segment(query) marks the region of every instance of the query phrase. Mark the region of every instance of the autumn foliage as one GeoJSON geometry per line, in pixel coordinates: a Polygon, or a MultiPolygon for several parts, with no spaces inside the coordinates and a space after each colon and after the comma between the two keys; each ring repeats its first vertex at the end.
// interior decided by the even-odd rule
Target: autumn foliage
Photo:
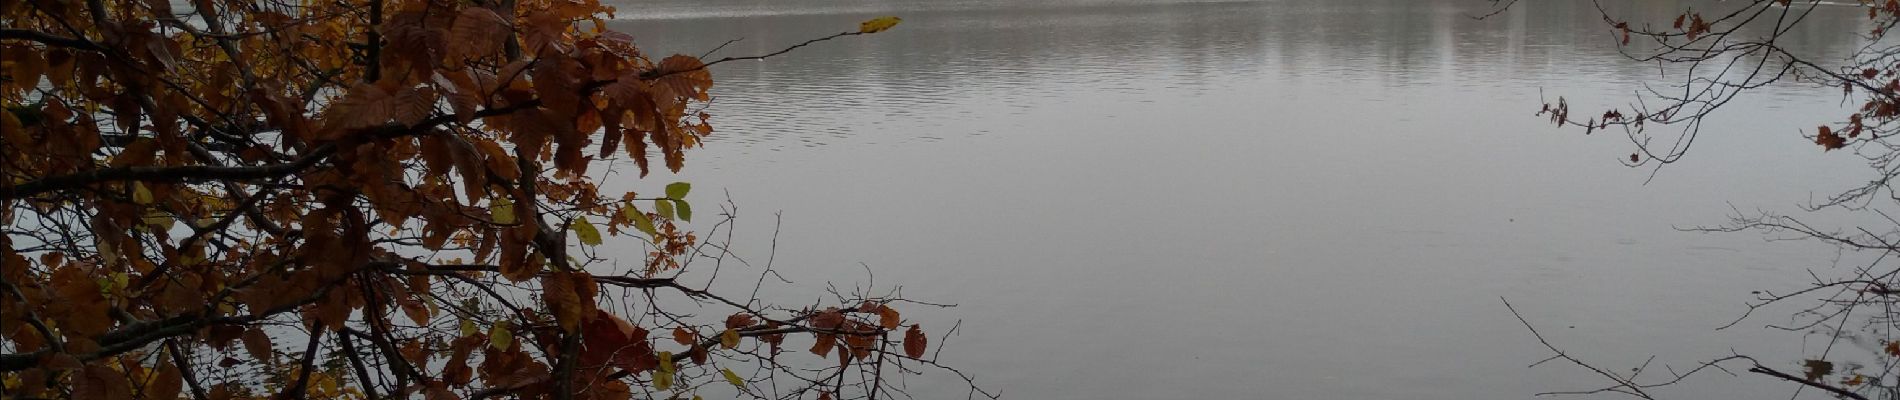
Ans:
{"type": "MultiPolygon", "coordinates": [[[[1815,127],[1787,143],[1832,157],[1848,157],[1867,166],[1864,182],[1809,200],[1794,216],[1765,211],[1733,215],[1728,224],[1691,229],[1706,232],[1757,231],[1777,240],[1808,239],[1837,248],[1832,267],[1809,268],[1792,289],[1756,291],[1737,325],[1756,311],[1784,305],[1796,310],[1788,319],[1769,322],[1769,327],[1802,334],[1799,349],[1824,349],[1797,360],[1757,359],[1741,350],[1680,369],[1655,368],[1647,361],[1630,372],[1588,364],[1544,341],[1554,355],[1546,361],[1563,360],[1611,382],[1597,389],[1561,392],[1568,394],[1620,394],[1638,398],[1659,398],[1653,391],[1683,382],[1699,372],[1716,371],[1766,378],[1840,399],[1900,398],[1900,382],[1893,379],[1900,366],[1900,276],[1900,223],[1891,211],[1900,210],[1900,141],[1900,47],[1892,30],[1900,24],[1900,0],[1821,1],[1817,0],[1751,0],[1697,4],[1683,9],[1664,21],[1644,21],[1598,7],[1623,57],[1661,68],[1669,82],[1649,87],[1627,106],[1598,113],[1574,113],[1564,98],[1543,105],[1538,114],[1559,126],[1583,128],[1585,134],[1617,130],[1635,146],[1625,164],[1657,169],[1683,160],[1704,132],[1705,120],[1722,117],[1717,111],[1772,113],[1769,109],[1738,110],[1732,101],[1765,88],[1806,89],[1821,93],[1825,107],[1840,105],[1839,115],[1777,115],[1815,127]],[[1840,29],[1860,42],[1843,44],[1846,56],[1815,57],[1817,42],[1800,34],[1840,29]],[[1819,25],[1838,15],[1857,23],[1819,25]]],[[[1811,165],[1785,167],[1810,173],[1811,165]]],[[[1505,8],[1516,0],[1491,0],[1505,8]]]]}
{"type": "MultiPolygon", "coordinates": [[[[142,0],[0,1],[0,133],[0,217],[6,233],[0,240],[0,367],[6,396],[30,398],[574,398],[691,397],[711,382],[748,397],[876,396],[891,391],[884,377],[929,362],[924,332],[892,308],[900,299],[836,295],[835,304],[777,308],[675,279],[709,246],[680,224],[694,218],[688,183],[657,184],[631,179],[659,168],[677,171],[713,129],[703,109],[714,81],[707,65],[766,56],[715,59],[645,54],[630,36],[604,28],[616,11],[593,0],[380,0],[231,2],[142,0]],[[781,345],[811,338],[814,367],[781,357],[781,345]],[[632,168],[615,183],[637,192],[603,193],[602,179],[629,160],[632,168]],[[721,315],[670,312],[669,301],[724,307],[721,315]],[[620,260],[595,250],[611,240],[642,250],[620,260]]],[[[889,30],[898,19],[880,18],[826,39],[889,30]]]]}

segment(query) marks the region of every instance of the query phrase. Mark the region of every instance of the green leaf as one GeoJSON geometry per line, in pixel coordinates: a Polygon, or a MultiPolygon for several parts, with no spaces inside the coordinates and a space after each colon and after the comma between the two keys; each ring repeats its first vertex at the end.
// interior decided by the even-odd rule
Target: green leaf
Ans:
{"type": "Polygon", "coordinates": [[[733,385],[743,390],[746,388],[744,380],[730,369],[722,369],[721,371],[726,380],[733,385]]]}
{"type": "Polygon", "coordinates": [[[600,245],[603,241],[600,232],[585,218],[578,218],[569,226],[583,244],[594,246],[600,245]]]}
{"type": "Polygon", "coordinates": [[[657,354],[659,359],[658,368],[659,370],[666,373],[673,373],[675,369],[673,362],[673,353],[666,351],[662,351],[657,354]]]}
{"type": "Polygon", "coordinates": [[[501,350],[508,348],[512,339],[512,332],[508,329],[509,323],[506,321],[498,321],[489,328],[489,342],[492,347],[496,349],[501,350]]]}
{"type": "Polygon", "coordinates": [[[687,195],[691,188],[691,184],[687,182],[675,182],[666,186],[665,190],[667,197],[675,200],[684,199],[687,195]]]}
{"type": "Polygon", "coordinates": [[[676,213],[680,220],[686,221],[690,221],[692,217],[692,210],[690,205],[688,202],[681,200],[674,201],[676,209],[676,213]]]}
{"type": "Polygon", "coordinates": [[[676,219],[674,211],[673,202],[669,200],[658,200],[656,203],[656,210],[659,215],[667,219],[676,219]]]}
{"type": "Polygon", "coordinates": [[[490,212],[494,222],[498,224],[512,224],[516,223],[513,204],[506,196],[500,196],[493,199],[490,212]]]}
{"type": "Polygon", "coordinates": [[[636,229],[651,236],[659,236],[653,222],[647,214],[636,209],[633,205],[629,203],[622,208],[623,215],[633,222],[636,229]]]}
{"type": "Polygon", "coordinates": [[[133,182],[133,188],[132,198],[134,203],[142,205],[151,204],[154,200],[154,196],[147,187],[140,182],[133,182]]]}

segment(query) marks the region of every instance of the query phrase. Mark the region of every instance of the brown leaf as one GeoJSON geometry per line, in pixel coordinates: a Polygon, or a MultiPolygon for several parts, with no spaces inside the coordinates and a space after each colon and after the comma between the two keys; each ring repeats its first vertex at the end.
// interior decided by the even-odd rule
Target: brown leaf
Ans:
{"type": "Polygon", "coordinates": [[[900,325],[900,315],[896,310],[886,305],[880,305],[878,310],[879,320],[879,325],[885,330],[895,329],[900,325]]]}
{"type": "Polygon", "coordinates": [[[178,398],[182,390],[182,373],[173,363],[160,361],[157,366],[156,373],[150,382],[144,387],[142,395],[149,399],[164,399],[168,400],[178,398]]]}
{"type": "Polygon", "coordinates": [[[123,374],[116,370],[102,365],[87,365],[80,374],[74,377],[72,400],[132,400],[132,390],[129,382],[123,374]]]}
{"type": "Polygon", "coordinates": [[[566,333],[577,333],[584,318],[595,315],[593,296],[597,288],[589,274],[576,272],[554,272],[542,276],[543,299],[554,312],[557,323],[566,333]]]}
{"type": "Polygon", "coordinates": [[[908,357],[920,359],[925,354],[928,339],[921,329],[920,325],[912,325],[907,331],[904,338],[903,345],[905,353],[908,357]]]}
{"type": "Polygon", "coordinates": [[[675,342],[681,345],[692,345],[696,343],[696,335],[694,332],[683,327],[673,329],[672,336],[675,342]]]}
{"type": "Polygon", "coordinates": [[[323,113],[323,126],[321,138],[333,140],[341,137],[350,130],[371,127],[391,123],[413,125],[424,119],[433,111],[434,90],[426,87],[384,88],[389,85],[358,84],[335,102],[323,113]]]}
{"type": "Polygon", "coordinates": [[[273,344],[270,338],[259,328],[254,327],[247,330],[241,337],[241,339],[247,352],[254,358],[258,360],[269,360],[274,357],[273,344]]]}
{"type": "Polygon", "coordinates": [[[1817,381],[1826,376],[1833,373],[1833,363],[1827,361],[1815,359],[1811,359],[1803,361],[1804,377],[1808,380],[1813,381],[1817,381]]]}
{"type": "Polygon", "coordinates": [[[1842,148],[1846,146],[1847,142],[1845,137],[1839,135],[1832,131],[1831,127],[1823,125],[1818,127],[1815,142],[1823,147],[1825,151],[1842,148]]]}
{"type": "Polygon", "coordinates": [[[809,350],[814,354],[818,355],[822,357],[828,355],[836,344],[837,340],[836,336],[832,334],[820,333],[814,335],[816,339],[814,346],[809,350]]]}
{"type": "Polygon", "coordinates": [[[451,25],[449,45],[449,56],[452,61],[458,61],[484,57],[498,52],[507,38],[507,34],[510,29],[510,22],[492,10],[478,6],[466,6],[456,17],[451,25]]]}
{"type": "Polygon", "coordinates": [[[737,329],[749,327],[755,324],[752,314],[740,312],[727,317],[725,325],[727,329],[737,329]]]}
{"type": "Polygon", "coordinates": [[[839,328],[845,320],[844,316],[836,307],[830,308],[818,313],[810,318],[811,326],[816,329],[823,330],[835,330],[839,328]]]}

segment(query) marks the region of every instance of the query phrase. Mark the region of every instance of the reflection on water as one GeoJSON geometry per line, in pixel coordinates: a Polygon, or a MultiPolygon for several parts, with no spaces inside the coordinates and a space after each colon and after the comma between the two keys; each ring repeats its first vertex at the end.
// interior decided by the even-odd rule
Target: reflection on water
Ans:
{"type": "MultiPolygon", "coordinates": [[[[1472,20],[1490,3],[1478,0],[1061,1],[950,0],[826,1],[666,0],[622,4],[619,25],[652,51],[698,54],[737,38],[714,56],[760,54],[842,30],[874,15],[899,14],[906,22],[890,32],[826,42],[764,61],[715,66],[714,134],[680,178],[727,191],[743,210],[785,210],[777,263],[801,283],[775,294],[795,305],[822,281],[865,281],[861,261],[877,271],[877,284],[905,283],[905,295],[962,304],[956,309],[908,315],[926,322],[965,320],[944,360],[978,374],[981,383],[1016,398],[1346,398],[1427,399],[1517,398],[1594,383],[1575,371],[1522,368],[1544,354],[1497,300],[1507,296],[1533,319],[1567,327],[1547,334],[1597,361],[1634,366],[1651,353],[1680,364],[1743,346],[1792,359],[1794,340],[1761,331],[1710,332],[1735,314],[1748,293],[1826,259],[1825,249],[1740,235],[1715,236],[1678,233],[1670,227],[1720,222],[1728,206],[1777,208],[1844,182],[1824,167],[1847,161],[1823,158],[1793,132],[1814,122],[1792,117],[1835,111],[1836,92],[1789,85],[1743,100],[1718,122],[1692,159],[1641,185],[1648,173],[1615,164],[1627,142],[1551,128],[1532,115],[1541,100],[1562,96],[1581,109],[1619,105],[1658,76],[1657,65],[1622,61],[1588,1],[1525,2],[1492,20],[1472,20]]],[[[1836,58],[1855,41],[1834,26],[1863,23],[1846,9],[1822,11],[1786,42],[1836,58]]],[[[1679,399],[1786,393],[1783,386],[1719,378],[1686,386],[1679,399]]],[[[1612,10],[1663,23],[1684,6],[1717,7],[1721,2],[1606,1],[1612,10]]],[[[751,211],[738,240],[762,250],[772,231],[766,212],[751,211]]],[[[910,382],[921,398],[962,394],[927,377],[910,382]]]]}

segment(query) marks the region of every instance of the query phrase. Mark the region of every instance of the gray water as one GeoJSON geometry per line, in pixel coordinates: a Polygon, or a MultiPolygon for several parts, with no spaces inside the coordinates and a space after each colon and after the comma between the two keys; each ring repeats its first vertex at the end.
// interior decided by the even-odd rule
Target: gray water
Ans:
{"type": "MultiPolygon", "coordinates": [[[[741,211],[735,247],[759,261],[777,228],[775,267],[796,283],[771,286],[767,299],[794,305],[816,302],[827,285],[901,287],[906,297],[959,305],[942,311],[910,307],[905,315],[937,333],[962,320],[941,361],[975,374],[979,384],[1011,398],[1522,399],[1542,391],[1588,389],[1602,383],[1583,370],[1526,366],[1549,355],[1501,304],[1506,297],[1556,343],[1585,359],[1624,371],[1651,357],[1679,368],[1740,348],[1792,371],[1805,349],[1801,336],[1760,328],[1788,317],[1785,309],[1722,331],[1757,290],[1799,286],[1809,270],[1832,271],[1832,249],[1817,243],[1768,241],[1752,233],[1714,235],[1680,232],[1676,227],[1722,223],[1736,209],[1782,211],[1853,182],[1860,167],[1842,154],[1823,154],[1797,132],[1842,115],[1838,90],[1787,84],[1744,97],[1712,121],[1688,160],[1656,173],[1619,164],[1634,148],[1619,136],[1556,129],[1534,114],[1543,100],[1564,96],[1580,114],[1626,104],[1643,84],[1668,84],[1655,65],[1626,62],[1588,1],[1527,1],[1491,20],[1472,20],[1490,3],[1478,0],[1058,1],[957,0],[831,1],[664,0],[621,4],[615,28],[630,32],[649,52],[700,54],[736,38],[712,57],[763,54],[885,14],[905,18],[894,31],[816,44],[780,57],[715,66],[714,133],[679,175],[659,173],[651,181],[692,180],[703,222],[726,193],[741,211]]],[[[1790,385],[1717,374],[1662,392],[1684,399],[1789,398],[1790,385]]],[[[1832,28],[1862,24],[1858,9],[1824,10],[1790,40],[1827,57],[1849,50],[1856,38],[1832,28]]],[[[1641,1],[1608,5],[1664,26],[1681,7],[1724,4],[1641,1]]],[[[906,379],[918,398],[962,397],[965,393],[946,375],[906,379]]],[[[727,270],[720,279],[748,289],[752,278],[727,270]]]]}

